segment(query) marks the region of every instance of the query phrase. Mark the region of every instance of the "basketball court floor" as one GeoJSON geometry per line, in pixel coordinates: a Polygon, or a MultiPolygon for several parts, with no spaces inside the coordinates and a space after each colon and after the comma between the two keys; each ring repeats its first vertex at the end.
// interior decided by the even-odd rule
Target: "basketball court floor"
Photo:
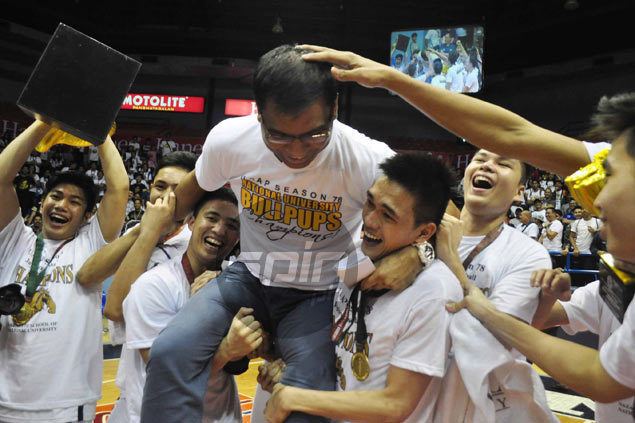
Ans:
{"type": "MultiPolygon", "coordinates": [[[[548,389],[547,396],[550,406],[562,423],[582,423],[593,422],[594,404],[592,400],[567,393],[542,371],[537,369],[548,389]]],[[[103,376],[102,397],[97,406],[97,415],[94,423],[107,423],[110,412],[119,395],[119,391],[115,384],[115,378],[119,361],[118,357],[120,348],[114,348],[110,346],[107,332],[104,332],[104,357],[103,376]]],[[[249,423],[251,419],[252,404],[257,382],[258,367],[263,360],[251,360],[248,371],[237,377],[237,382],[243,415],[243,423],[249,423]]]]}

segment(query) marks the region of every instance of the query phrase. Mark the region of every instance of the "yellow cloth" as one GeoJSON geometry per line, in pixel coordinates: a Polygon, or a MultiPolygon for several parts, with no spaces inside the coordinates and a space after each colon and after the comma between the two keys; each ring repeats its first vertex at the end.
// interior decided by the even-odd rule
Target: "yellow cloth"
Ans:
{"type": "MultiPolygon", "coordinates": [[[[93,144],[77,137],[58,128],[51,127],[51,128],[38,144],[35,149],[41,153],[48,151],[52,147],[57,144],[64,144],[79,148],[92,146],[93,144]]],[[[116,128],[116,123],[113,124],[108,134],[111,137],[115,132],[116,128]]]]}
{"type": "Polygon", "coordinates": [[[605,171],[603,164],[609,153],[610,149],[607,148],[597,153],[591,163],[580,169],[569,176],[565,180],[571,194],[578,204],[596,216],[600,215],[600,211],[594,206],[594,202],[605,183],[605,171]]]}

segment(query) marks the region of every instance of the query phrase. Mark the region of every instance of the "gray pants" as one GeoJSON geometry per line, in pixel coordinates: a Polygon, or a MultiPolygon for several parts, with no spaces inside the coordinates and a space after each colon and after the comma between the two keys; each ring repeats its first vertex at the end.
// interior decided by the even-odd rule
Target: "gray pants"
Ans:
{"type": "MultiPolygon", "coordinates": [[[[334,345],[330,338],[332,315],[333,291],[308,291],[264,286],[251,274],[243,263],[238,262],[226,269],[216,280],[209,283],[190,299],[154,342],[152,346],[143,399],[141,418],[142,423],[179,422],[201,422],[202,404],[211,368],[211,360],[229,329],[233,317],[241,306],[253,308],[255,317],[274,338],[276,350],[287,365],[282,381],[286,385],[321,390],[334,390],[336,378],[334,345]]],[[[327,422],[327,419],[293,412],[286,422],[327,422]]]]}

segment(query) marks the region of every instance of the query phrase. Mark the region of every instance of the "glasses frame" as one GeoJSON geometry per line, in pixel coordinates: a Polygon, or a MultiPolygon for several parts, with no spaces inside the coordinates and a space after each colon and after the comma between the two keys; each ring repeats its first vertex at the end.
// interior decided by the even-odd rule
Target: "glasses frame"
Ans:
{"type": "Polygon", "coordinates": [[[306,145],[317,146],[325,145],[329,141],[332,134],[332,131],[334,119],[333,115],[331,114],[328,121],[328,128],[324,131],[306,133],[296,136],[286,134],[283,136],[276,136],[272,135],[261,116],[260,121],[264,139],[266,143],[275,146],[289,146],[295,139],[306,145]],[[272,139],[272,137],[277,137],[278,139],[272,139]]]}

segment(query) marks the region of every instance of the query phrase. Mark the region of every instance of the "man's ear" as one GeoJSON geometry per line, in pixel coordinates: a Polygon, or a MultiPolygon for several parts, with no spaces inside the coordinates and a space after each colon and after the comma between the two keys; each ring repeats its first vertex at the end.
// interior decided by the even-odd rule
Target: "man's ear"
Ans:
{"type": "Polygon", "coordinates": [[[190,230],[191,232],[193,229],[193,225],[195,220],[195,216],[194,215],[190,213],[185,219],[186,224],[187,222],[188,227],[190,230]]]}
{"type": "Polygon", "coordinates": [[[415,241],[418,244],[427,241],[436,233],[437,227],[436,223],[429,222],[431,223],[423,223],[417,227],[417,233],[419,234],[415,241]]]}
{"type": "Polygon", "coordinates": [[[332,115],[333,119],[337,119],[338,118],[339,102],[339,92],[336,96],[332,110],[332,115]]]}

